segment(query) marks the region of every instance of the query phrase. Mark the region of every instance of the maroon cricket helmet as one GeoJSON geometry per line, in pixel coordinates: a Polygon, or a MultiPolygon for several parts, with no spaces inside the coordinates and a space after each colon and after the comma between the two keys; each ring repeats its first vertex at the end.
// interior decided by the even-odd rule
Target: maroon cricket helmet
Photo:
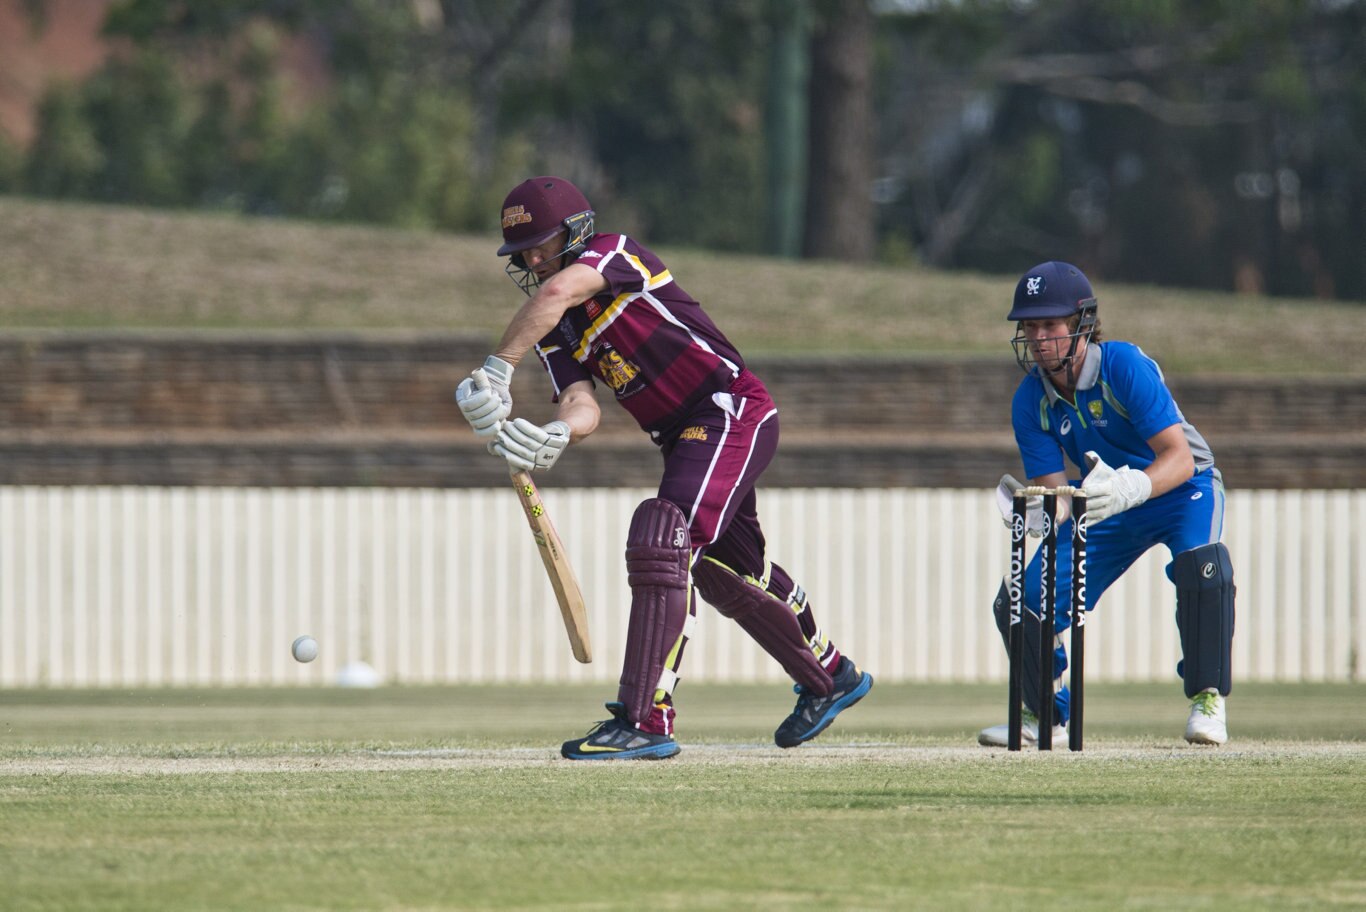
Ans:
{"type": "MultiPolygon", "coordinates": [[[[504,243],[497,252],[498,257],[515,254],[543,243],[568,226],[572,219],[577,225],[585,221],[590,226],[593,210],[583,193],[572,183],[562,178],[551,176],[537,176],[529,179],[513,188],[504,200],[501,220],[504,243]],[[587,219],[576,218],[586,213],[587,219]]],[[[581,244],[587,237],[574,238],[581,244]]]]}

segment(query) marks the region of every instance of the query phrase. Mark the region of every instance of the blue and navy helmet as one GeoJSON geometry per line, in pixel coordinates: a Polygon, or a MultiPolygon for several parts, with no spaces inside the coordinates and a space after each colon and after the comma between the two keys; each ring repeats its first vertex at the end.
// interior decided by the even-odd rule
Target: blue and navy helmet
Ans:
{"type": "Polygon", "coordinates": [[[1007,319],[1014,321],[1072,316],[1084,310],[1095,310],[1095,298],[1090,282],[1078,268],[1065,262],[1049,261],[1033,267],[1019,281],[1015,289],[1013,305],[1007,319]]]}
{"type": "Polygon", "coordinates": [[[1017,323],[1017,331],[1012,343],[1018,364],[1028,374],[1037,364],[1034,349],[1026,337],[1024,321],[1078,317],[1076,323],[1063,337],[1070,340],[1068,351],[1054,371],[1066,366],[1066,381],[1069,385],[1075,382],[1077,368],[1076,357],[1080,343],[1090,344],[1097,327],[1097,302],[1089,280],[1077,267],[1061,261],[1050,261],[1035,266],[1020,279],[1015,289],[1013,305],[1007,319],[1017,323]]]}

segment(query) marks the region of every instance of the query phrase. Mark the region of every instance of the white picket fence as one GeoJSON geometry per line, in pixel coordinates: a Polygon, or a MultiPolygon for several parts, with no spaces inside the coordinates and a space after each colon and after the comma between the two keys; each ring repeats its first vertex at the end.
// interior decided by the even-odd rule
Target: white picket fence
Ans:
{"type": "MultiPolygon", "coordinates": [[[[631,511],[651,491],[584,489],[542,492],[588,597],[594,663],[574,663],[533,543],[511,490],[66,488],[0,487],[0,687],[329,684],[343,665],[361,659],[389,682],[616,681],[629,606],[622,552],[631,511]],[[305,631],[317,637],[322,654],[308,666],[292,661],[289,643],[305,631]]],[[[989,609],[1005,565],[1009,543],[988,490],[763,490],[759,506],[772,555],[809,591],[820,622],[838,646],[886,681],[1004,681],[1004,657],[989,609]]],[[[1238,680],[1314,681],[1359,679],[1366,650],[1366,491],[1231,492],[1225,529],[1239,589],[1234,671],[1238,680]]],[[[1159,548],[1141,560],[1104,598],[1088,624],[1088,680],[1173,680],[1178,653],[1173,590],[1162,573],[1168,555],[1159,548]]],[[[686,680],[778,681],[783,675],[755,644],[703,603],[682,671],[686,680]]]]}

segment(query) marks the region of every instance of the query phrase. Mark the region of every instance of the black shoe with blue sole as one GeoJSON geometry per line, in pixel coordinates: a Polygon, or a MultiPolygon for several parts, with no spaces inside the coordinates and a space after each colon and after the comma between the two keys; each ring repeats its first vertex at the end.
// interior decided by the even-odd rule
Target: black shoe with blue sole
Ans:
{"type": "Polygon", "coordinates": [[[871,674],[860,671],[850,659],[841,656],[841,662],[834,677],[830,693],[824,696],[815,695],[799,684],[793,687],[799,698],[793,711],[775,731],[775,743],[782,748],[794,747],[817,736],[831,724],[839,713],[858,702],[871,690],[873,679],[871,674]]]}
{"type": "Polygon", "coordinates": [[[630,722],[624,704],[611,701],[605,705],[613,717],[598,723],[585,737],[565,742],[561,748],[561,756],[571,760],[656,760],[668,758],[680,753],[680,746],[672,737],[641,731],[630,722]]]}

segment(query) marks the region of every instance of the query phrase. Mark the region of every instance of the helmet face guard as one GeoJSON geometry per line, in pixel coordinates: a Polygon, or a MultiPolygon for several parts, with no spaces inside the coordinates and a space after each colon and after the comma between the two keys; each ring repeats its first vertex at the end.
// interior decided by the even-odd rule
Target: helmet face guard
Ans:
{"type": "MultiPolygon", "coordinates": [[[[549,262],[562,258],[566,258],[562,268],[578,256],[595,233],[594,226],[594,211],[586,210],[572,215],[565,219],[550,237],[561,230],[567,229],[565,244],[562,250],[542,262],[549,262]]],[[[540,281],[531,267],[527,265],[520,250],[509,254],[509,260],[505,267],[505,272],[527,296],[531,296],[540,285],[540,281]]],[[[532,243],[530,247],[539,246],[532,243]]]]}
{"type": "Polygon", "coordinates": [[[1016,334],[1011,343],[1018,364],[1024,372],[1029,373],[1037,366],[1045,373],[1051,373],[1065,366],[1067,371],[1067,382],[1069,386],[1076,382],[1076,355],[1082,341],[1089,345],[1097,323],[1097,301],[1093,296],[1078,302],[1076,315],[1077,323],[1072,331],[1062,336],[1048,337],[1047,341],[1058,339],[1070,340],[1066,353],[1057,364],[1050,366],[1039,361],[1035,352],[1035,345],[1025,336],[1023,319],[1017,323],[1016,334]]]}

